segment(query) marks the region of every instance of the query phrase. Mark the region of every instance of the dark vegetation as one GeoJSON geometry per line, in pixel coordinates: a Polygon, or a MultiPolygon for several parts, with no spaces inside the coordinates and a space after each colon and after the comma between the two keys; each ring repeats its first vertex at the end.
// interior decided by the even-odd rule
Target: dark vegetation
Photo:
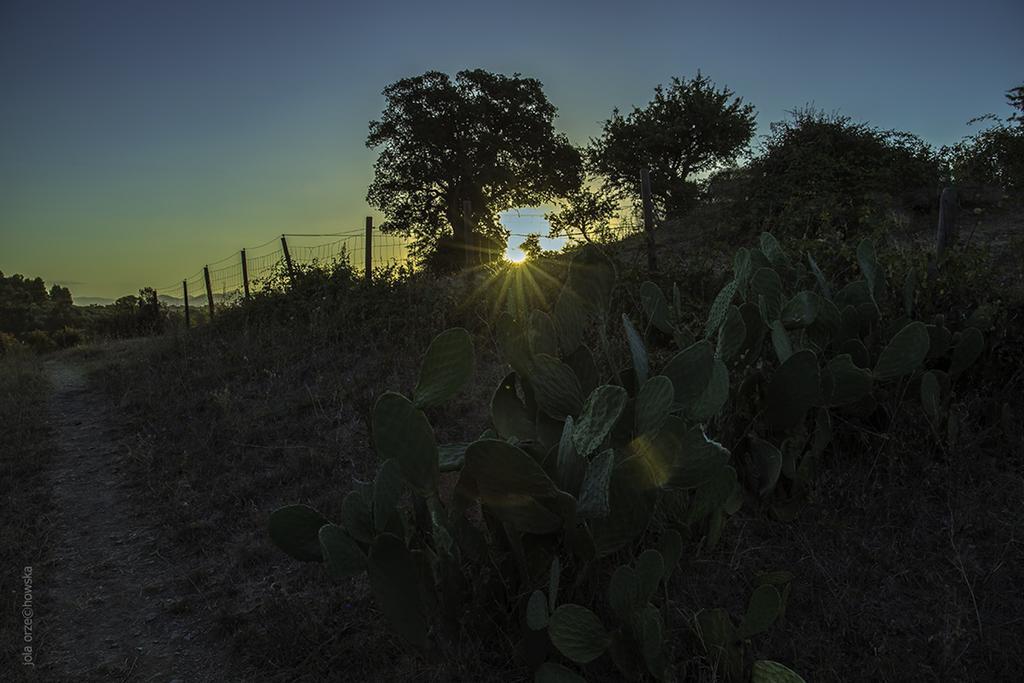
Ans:
{"type": "Polygon", "coordinates": [[[673,78],[668,88],[656,87],[653,101],[643,108],[636,107],[625,117],[616,110],[603,125],[602,135],[592,141],[587,153],[591,170],[604,180],[606,190],[638,200],[638,179],[642,168],[650,171],[652,194],[657,205],[670,217],[682,215],[692,208],[699,193],[699,186],[692,177],[734,162],[747,149],[755,131],[755,111],[752,105],[746,104],[728,88],[718,88],[708,77],[698,73],[692,80],[673,78]]]}
{"type": "MultiPolygon", "coordinates": [[[[500,311],[553,307],[567,274],[563,257],[542,257],[531,265],[472,272],[441,280],[424,275],[367,285],[343,268],[328,274],[304,273],[289,291],[268,292],[199,329],[168,336],[136,363],[108,368],[101,382],[128,410],[138,429],[139,477],[198,569],[188,579],[216,606],[238,667],[271,679],[322,678],[343,668],[357,678],[488,680],[526,679],[537,660],[521,645],[527,599],[507,547],[495,554],[510,593],[477,592],[453,636],[440,625],[436,639],[454,649],[421,656],[391,631],[364,575],[331,580],[320,564],[295,564],[266,542],[267,512],[288,503],[307,503],[335,522],[347,521],[346,496],[379,475],[371,428],[375,399],[389,389],[411,394],[424,350],[439,331],[459,325],[471,331],[477,359],[475,379],[450,401],[425,409],[440,444],[472,442],[491,424],[490,395],[507,371],[498,350],[500,311]]],[[[742,505],[709,537],[711,527],[669,524],[681,533],[683,554],[666,588],[654,601],[663,616],[666,663],[677,678],[725,678],[729,665],[703,646],[693,626],[699,609],[723,607],[738,621],[765,572],[784,572],[785,615],[738,656],[741,677],[759,657],[781,661],[812,680],[951,678],[1003,679],[1021,665],[1017,648],[1021,554],[1016,515],[1022,496],[1020,451],[1021,283],[992,297],[986,254],[967,248],[945,263],[940,279],[914,296],[915,316],[930,322],[942,311],[953,333],[975,326],[985,335],[982,355],[956,379],[955,391],[940,390],[942,414],[931,415],[920,400],[920,371],[884,386],[873,411],[838,409],[831,422],[832,439],[793,506],[793,481],[780,476],[779,490],[762,495],[756,468],[742,454],[746,431],[730,436],[742,505]]],[[[678,279],[682,296],[671,323],[700,337],[718,290],[730,278],[726,245],[712,241],[674,253],[666,232],[662,250],[676,257],[660,286],[678,279]]],[[[682,342],[653,325],[638,285],[646,276],[631,265],[632,243],[612,249],[618,275],[610,310],[625,311],[646,339],[652,368],[663,368],[682,342]]],[[[606,604],[607,579],[618,564],[635,562],[643,549],[659,547],[662,535],[653,525],[646,534],[594,564],[594,578],[574,586],[572,554],[564,556],[561,596],[593,608],[611,628],[616,623],[606,604]]],[[[907,271],[923,268],[911,235],[879,242],[877,261],[885,275],[884,320],[899,320],[903,306],[902,287],[907,271]]],[[[784,244],[790,258],[809,250],[834,286],[862,279],[854,244],[813,241],[784,244]]],[[[611,366],[597,353],[602,377],[619,377],[634,392],[629,348],[614,314],[608,316],[611,366]]],[[[617,680],[621,675],[607,655],[584,667],[588,680],[617,680]]],[[[872,333],[871,362],[894,334],[888,325],[872,333]]],[[[736,426],[737,408],[728,407],[708,424],[736,426]]],[[[458,475],[441,474],[441,497],[450,502],[458,475]]],[[[762,350],[766,370],[778,363],[770,340],[762,350]]],[[[587,333],[586,344],[601,348],[599,329],[587,333]]],[[[925,366],[946,373],[949,359],[925,366]]],[[[809,272],[802,285],[818,291],[809,272]]],[[[779,446],[777,432],[763,437],[779,446]]]]}
{"type": "Polygon", "coordinates": [[[478,69],[459,72],[453,82],[445,73],[433,72],[395,82],[383,92],[388,104],[380,120],[371,122],[366,146],[380,150],[367,200],[389,216],[383,229],[415,237],[414,250],[437,270],[449,271],[465,263],[464,248],[487,251],[489,261],[501,255],[505,235],[497,219],[498,212],[520,206],[542,203],[564,195],[580,183],[581,155],[553,125],[556,108],[549,102],[539,81],[515,75],[508,77],[478,69]],[[467,232],[469,224],[474,226],[472,238],[467,232]],[[464,213],[464,202],[469,202],[469,211],[464,213]]]}
{"type": "MultiPolygon", "coordinates": [[[[541,144],[562,161],[540,170],[530,198],[568,197],[555,228],[580,237],[564,254],[545,254],[534,239],[525,265],[491,263],[452,275],[380,270],[369,284],[345,265],[301,269],[191,331],[173,323],[132,361],[104,366],[95,379],[124,410],[137,463],[133,475],[193,568],[183,594],[213,605],[236,672],[266,680],[435,680],[592,680],[632,678],[770,680],[763,660],[779,661],[810,680],[1012,680],[1024,663],[1018,643],[1024,605],[1019,513],[1024,501],[1020,396],[1024,387],[1024,284],[1019,266],[1020,117],[996,123],[956,148],[935,151],[912,136],[807,109],[774,127],[757,157],[696,180],[742,154],[750,140],[749,107],[702,77],[658,91],[649,108],[613,118],[585,160],[672,124],[663,117],[690,116],[689,97],[733,118],[732,133],[703,164],[668,162],[659,178],[659,273],[641,270],[642,240],[608,242],[611,204],[632,200],[628,167],[617,182],[591,161],[578,166],[549,127],[554,113],[536,83],[467,71],[452,83],[436,73],[392,85],[388,112],[370,133],[389,149],[458,156],[463,134],[480,146],[474,164],[495,165],[495,130],[440,130],[426,124],[457,108],[527,97],[541,144]],[[931,258],[939,189],[951,182],[963,188],[959,238],[941,265],[931,258]],[[425,429],[445,448],[432,452],[425,429]]],[[[458,262],[461,203],[470,193],[480,234],[501,241],[493,214],[524,196],[501,196],[480,179],[526,170],[397,168],[415,157],[399,152],[379,165],[370,199],[394,208],[392,229],[419,235],[442,271],[458,262]]],[[[673,151],[650,153],[651,167],[673,151]]]]}
{"type": "Polygon", "coordinates": [[[84,307],[74,305],[71,291],[55,283],[48,291],[42,278],[27,278],[19,274],[5,276],[0,271],[0,357],[24,347],[39,353],[69,348],[89,339],[117,339],[157,334],[162,331],[167,312],[154,298],[153,289],[141,289],[138,296],[125,296],[106,306],[94,305],[84,307]]]}
{"type": "MultiPolygon", "coordinates": [[[[25,566],[32,566],[36,572],[42,571],[49,557],[49,515],[52,506],[47,477],[47,467],[53,454],[53,445],[46,417],[47,380],[39,364],[26,354],[10,354],[0,360],[0,503],[10,516],[0,529],[0,566],[9,580],[4,589],[5,603],[9,605],[11,614],[20,614],[23,596],[21,580],[25,566]]],[[[21,619],[2,619],[0,634],[11,646],[8,651],[10,659],[5,666],[20,656],[23,643],[23,627],[21,619]]],[[[39,609],[42,601],[36,589],[35,607],[39,609]]]]}

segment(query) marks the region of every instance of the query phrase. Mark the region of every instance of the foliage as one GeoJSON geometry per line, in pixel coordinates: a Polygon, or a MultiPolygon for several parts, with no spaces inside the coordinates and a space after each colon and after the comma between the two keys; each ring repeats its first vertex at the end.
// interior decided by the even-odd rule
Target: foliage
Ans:
{"type": "Polygon", "coordinates": [[[370,204],[388,215],[383,230],[416,237],[414,248],[418,254],[430,253],[442,245],[460,252],[473,237],[464,233],[463,201],[471,201],[473,229],[493,241],[495,247],[503,246],[505,233],[498,220],[498,212],[519,206],[534,205],[560,197],[579,185],[581,160],[579,154],[553,126],[556,109],[548,100],[539,81],[515,74],[510,77],[478,69],[458,72],[453,81],[448,75],[435,71],[397,81],[384,90],[387,106],[379,120],[371,122],[366,146],[381,149],[367,197],[370,204]]]}
{"type": "Polygon", "coordinates": [[[119,298],[112,304],[104,308],[102,314],[94,317],[90,326],[100,335],[117,338],[127,338],[139,336],[158,334],[163,330],[167,315],[165,308],[157,299],[155,291],[151,288],[140,289],[138,296],[131,295],[119,298]]]}
{"type": "MultiPolygon", "coordinates": [[[[367,573],[376,603],[395,631],[415,648],[454,656],[462,632],[484,614],[520,628],[516,657],[543,681],[570,666],[585,667],[606,654],[626,678],[672,678],[675,644],[668,634],[667,583],[690,538],[697,548],[716,544],[726,521],[745,501],[790,520],[807,498],[822,455],[831,442],[834,418],[883,427],[907,397],[918,405],[944,443],[956,443],[948,407],[963,376],[985,351],[984,336],[973,325],[951,330],[942,318],[918,321],[918,285],[910,278],[893,288],[870,240],[862,240],[854,253],[861,276],[840,286],[808,255],[806,266],[766,232],[757,247],[737,251],[731,280],[722,288],[697,336],[683,325],[678,293],[670,304],[657,284],[643,283],[640,298],[647,323],[638,327],[627,314],[619,317],[631,363],[617,361],[610,341],[615,268],[595,246],[578,249],[552,306],[503,312],[493,329],[500,353],[511,369],[490,398],[491,423],[474,442],[438,444],[428,413],[458,394],[472,378],[475,352],[469,332],[455,327],[436,337],[428,349],[413,393],[384,392],[373,407],[373,438],[381,464],[374,479],[348,493],[337,521],[301,504],[279,508],[270,517],[270,535],[280,548],[298,560],[322,562],[335,579],[367,573]],[[681,349],[656,370],[646,345],[659,334],[670,337],[681,349]]],[[[758,578],[744,617],[737,623],[721,609],[699,610],[691,627],[706,656],[731,681],[750,672],[748,641],[767,630],[784,611],[792,574],[773,572],[758,578]]],[[[758,680],[800,680],[782,665],[762,660],[753,669],[758,680]]]]}
{"type": "Polygon", "coordinates": [[[162,331],[167,312],[155,299],[155,293],[150,287],[139,291],[139,296],[122,297],[109,306],[74,307],[70,290],[55,283],[47,290],[41,278],[27,278],[19,274],[6,277],[0,272],[0,332],[6,335],[0,350],[21,343],[40,354],[77,345],[90,335],[122,338],[155,334],[162,331]]]}
{"type": "Polygon", "coordinates": [[[19,274],[5,276],[0,271],[0,330],[18,336],[34,330],[52,331],[60,329],[75,321],[70,291],[54,283],[48,292],[41,278],[27,278],[19,274]]]}
{"type": "Polygon", "coordinates": [[[80,342],[82,337],[81,327],[87,322],[79,309],[73,308],[71,292],[66,288],[54,283],[47,291],[42,278],[27,278],[19,274],[6,277],[0,272],[0,334],[5,335],[0,345],[0,356],[23,343],[38,354],[72,346],[80,342]]]}
{"type": "Polygon", "coordinates": [[[528,260],[537,260],[543,256],[544,250],[540,242],[540,234],[532,233],[527,235],[519,246],[520,249],[528,260]]]}
{"type": "Polygon", "coordinates": [[[717,409],[707,413],[708,427],[731,452],[749,490],[781,519],[791,519],[806,498],[821,455],[831,440],[834,414],[846,421],[865,420],[875,424],[887,424],[905,396],[914,395],[922,380],[929,387],[922,405],[926,414],[939,418],[953,399],[957,380],[984,350],[981,316],[970,317],[960,330],[951,329],[943,315],[926,316],[925,321],[912,318],[930,308],[931,292],[920,286],[917,272],[911,268],[892,279],[877,258],[873,242],[862,239],[854,253],[861,277],[841,285],[830,278],[809,253],[805,261],[791,256],[771,234],[764,233],[757,249],[740,248],[735,258],[733,276],[712,303],[702,341],[691,344],[692,334],[679,326],[680,314],[654,283],[645,283],[640,295],[650,326],[676,337],[688,359],[677,368],[683,376],[704,378],[703,398],[717,409]],[[719,387],[715,387],[714,368],[724,376],[719,387]]]}
{"type": "Polygon", "coordinates": [[[773,123],[759,155],[743,171],[731,170],[721,179],[711,181],[710,186],[731,191],[739,221],[749,228],[769,227],[782,235],[817,235],[827,231],[837,231],[845,235],[855,234],[905,200],[927,207],[937,200],[937,190],[941,175],[941,166],[932,150],[916,136],[898,131],[884,131],[836,114],[830,114],[808,107],[791,112],[791,119],[773,123]]]}
{"type": "Polygon", "coordinates": [[[1024,86],[1018,86],[1007,93],[1008,104],[1017,111],[1005,121],[993,115],[988,115],[974,119],[969,123],[990,122],[988,127],[952,146],[943,148],[942,153],[957,184],[996,186],[1007,192],[1020,193],[1024,188],[1024,86]]]}
{"type": "Polygon", "coordinates": [[[652,194],[658,207],[669,217],[681,214],[691,206],[696,196],[696,187],[691,181],[692,176],[735,161],[747,148],[755,130],[755,113],[752,105],[746,104],[727,87],[719,88],[707,77],[698,72],[692,79],[673,78],[668,88],[658,85],[655,89],[654,99],[643,108],[636,107],[625,117],[615,110],[610,119],[604,122],[602,134],[591,141],[588,158],[593,171],[605,178],[608,187],[634,198],[639,197],[639,174],[642,169],[650,169],[652,194]]]}
{"type": "Polygon", "coordinates": [[[612,240],[611,223],[619,211],[619,201],[612,193],[601,189],[593,189],[582,183],[579,188],[568,194],[560,210],[544,215],[550,226],[550,237],[566,237],[574,240],[580,237],[587,242],[606,242],[612,240]]]}
{"type": "Polygon", "coordinates": [[[629,381],[629,391],[616,380],[606,384],[586,339],[594,328],[607,341],[615,276],[613,266],[593,247],[578,251],[551,312],[538,309],[501,314],[495,329],[500,352],[513,370],[492,394],[490,427],[471,443],[437,444],[421,395],[447,399],[470,378],[473,353],[469,333],[455,328],[438,336],[427,351],[413,400],[393,391],[380,396],[373,411],[374,444],[383,462],[375,478],[347,495],[341,519],[333,522],[304,506],[286,506],[271,515],[271,535],[278,546],[299,560],[323,561],[334,577],[368,571],[376,602],[398,634],[420,649],[453,649],[467,620],[485,611],[493,620],[495,601],[501,614],[523,626],[518,655],[523,664],[539,668],[553,648],[570,662],[583,665],[607,653],[625,676],[667,677],[671,661],[665,602],[656,598],[683,552],[680,530],[703,529],[737,506],[740,492],[727,450],[707,439],[696,417],[704,414],[703,392],[660,376],[629,381]],[[590,584],[601,575],[607,577],[607,604],[595,600],[590,584]],[[457,475],[454,490],[440,484],[447,471],[457,475]],[[638,546],[653,540],[656,546],[638,553],[638,546]],[[397,505],[411,495],[411,510],[397,505]],[[433,625],[426,616],[437,612],[440,618],[433,625]]]}

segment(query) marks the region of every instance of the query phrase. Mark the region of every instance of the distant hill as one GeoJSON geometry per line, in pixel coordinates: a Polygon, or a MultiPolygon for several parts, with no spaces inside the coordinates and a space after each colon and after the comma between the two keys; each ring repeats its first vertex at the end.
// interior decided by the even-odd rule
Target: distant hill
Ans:
{"type": "MultiPolygon", "coordinates": [[[[84,297],[74,296],[73,301],[74,305],[84,307],[96,305],[97,306],[106,306],[114,303],[115,299],[104,297],[84,297]]],[[[163,306],[174,307],[183,307],[183,298],[169,295],[159,295],[158,299],[163,306]]],[[[206,295],[200,296],[189,296],[189,302],[190,306],[197,307],[205,307],[207,303],[206,295]]],[[[213,297],[216,304],[232,300],[237,297],[230,294],[224,295],[215,293],[213,297]]]]}
{"type": "Polygon", "coordinates": [[[102,305],[107,305],[113,303],[114,299],[102,297],[83,297],[73,296],[73,301],[74,305],[79,306],[102,305]]]}
{"type": "MultiPolygon", "coordinates": [[[[183,307],[183,298],[169,295],[159,295],[158,299],[161,304],[171,307],[183,307]]],[[[192,307],[203,307],[207,306],[207,299],[205,295],[199,296],[189,296],[189,305],[192,307]]],[[[214,293],[213,298],[216,305],[225,301],[232,301],[239,297],[235,293],[225,295],[214,293]]]]}

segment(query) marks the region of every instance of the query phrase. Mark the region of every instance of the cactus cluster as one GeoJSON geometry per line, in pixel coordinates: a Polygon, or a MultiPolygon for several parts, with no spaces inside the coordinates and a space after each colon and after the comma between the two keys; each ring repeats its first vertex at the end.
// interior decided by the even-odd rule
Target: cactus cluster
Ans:
{"type": "MultiPolygon", "coordinates": [[[[896,387],[918,386],[923,411],[936,425],[947,416],[952,385],[985,349],[981,333],[971,327],[954,335],[941,321],[913,321],[913,284],[903,283],[906,318],[883,323],[879,304],[889,293],[872,244],[865,240],[856,251],[862,277],[838,289],[809,256],[806,267],[766,233],[757,248],[738,250],[731,278],[714,300],[699,338],[685,324],[678,286],[670,303],[657,285],[646,281],[640,289],[643,320],[610,315],[616,270],[596,247],[579,249],[549,310],[529,309],[520,302],[496,321],[493,335],[509,371],[490,397],[490,425],[472,443],[438,444],[425,410],[445,403],[465,387],[475,371],[472,336],[462,328],[446,330],[432,341],[410,396],[388,391],[378,398],[372,415],[373,441],[381,462],[373,482],[361,483],[345,497],[337,522],[304,505],[287,505],[270,515],[270,536],[281,549],[298,560],[324,563],[332,578],[366,574],[378,608],[401,638],[425,652],[458,640],[468,609],[495,599],[522,628],[517,654],[539,681],[583,680],[575,669],[607,654],[627,679],[671,679],[672,643],[668,638],[667,583],[683,552],[684,538],[713,546],[727,518],[747,500],[763,501],[780,519],[792,516],[808,491],[817,462],[832,438],[832,414],[868,415],[896,387]],[[679,349],[662,363],[648,353],[648,339],[657,334],[668,336],[679,349]],[[607,604],[593,601],[593,578],[608,568],[607,604]],[[628,360],[615,357],[613,338],[620,324],[628,360]],[[446,472],[455,486],[439,485],[446,472]],[[633,553],[656,538],[656,547],[633,553]]],[[[695,637],[731,680],[746,672],[745,642],[768,629],[783,612],[792,576],[778,571],[761,579],[738,626],[724,610],[700,610],[691,624],[695,637]]],[[[799,681],[800,677],[774,661],[753,664],[754,681],[799,681]]]]}
{"type": "MultiPolygon", "coordinates": [[[[790,255],[770,233],[764,233],[757,248],[741,248],[734,257],[732,277],[714,299],[705,322],[704,347],[689,345],[683,350],[691,353],[682,373],[699,387],[709,375],[721,378],[708,391],[712,405],[688,413],[707,427],[713,417],[718,440],[728,445],[747,489],[766,502],[779,518],[791,518],[806,495],[817,461],[831,440],[832,415],[863,417],[874,413],[882,403],[908,388],[919,394],[922,408],[939,433],[941,420],[953,425],[948,434],[955,434],[955,419],[948,410],[953,382],[984,353],[984,336],[972,326],[953,334],[939,315],[929,322],[913,319],[917,282],[910,271],[898,291],[890,290],[872,240],[862,240],[856,250],[859,277],[837,288],[808,253],[806,264],[790,255]],[[883,305],[899,297],[903,315],[885,321],[881,312],[895,307],[883,305]]],[[[656,284],[647,281],[640,289],[649,327],[675,335],[682,326],[656,284]]]]}

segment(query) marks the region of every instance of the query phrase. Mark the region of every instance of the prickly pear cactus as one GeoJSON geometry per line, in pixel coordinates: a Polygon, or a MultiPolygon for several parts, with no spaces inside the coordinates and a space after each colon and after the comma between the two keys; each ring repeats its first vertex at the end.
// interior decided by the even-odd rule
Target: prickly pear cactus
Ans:
{"type": "MultiPolygon", "coordinates": [[[[986,348],[983,334],[973,326],[953,332],[943,319],[914,321],[916,283],[904,286],[902,311],[890,321],[885,271],[872,243],[864,241],[856,248],[860,277],[844,284],[831,279],[808,254],[807,266],[768,233],[756,245],[738,250],[731,275],[701,321],[688,318],[677,285],[670,302],[655,283],[641,284],[637,309],[612,313],[616,269],[597,248],[585,247],[572,259],[565,281],[541,309],[522,300],[495,321],[492,332],[507,371],[486,405],[490,421],[471,442],[438,444],[430,418],[470,382],[475,364],[473,336],[461,327],[441,332],[428,347],[412,394],[386,392],[377,399],[372,416],[372,440],[381,464],[372,482],[360,483],[340,502],[340,519],[332,520],[306,505],[288,505],[271,513],[270,540],[296,560],[321,563],[335,581],[366,573],[377,607],[399,637],[421,651],[448,650],[464,630],[471,605],[522,629],[518,657],[535,672],[537,681],[581,681],[578,668],[606,655],[626,678],[672,679],[673,639],[666,601],[669,581],[684,552],[716,544],[731,516],[745,503],[785,521],[799,513],[833,436],[834,416],[852,422],[906,396],[916,397],[935,434],[954,444],[960,432],[950,396],[986,348]],[[595,580],[602,582],[601,605],[593,601],[595,580]]],[[[792,575],[782,571],[759,578],[742,619],[736,622],[723,610],[699,610],[692,627],[708,658],[730,681],[750,676],[745,647],[783,615],[792,575]]],[[[801,680],[782,665],[762,659],[753,666],[754,680],[801,680]]]]}

